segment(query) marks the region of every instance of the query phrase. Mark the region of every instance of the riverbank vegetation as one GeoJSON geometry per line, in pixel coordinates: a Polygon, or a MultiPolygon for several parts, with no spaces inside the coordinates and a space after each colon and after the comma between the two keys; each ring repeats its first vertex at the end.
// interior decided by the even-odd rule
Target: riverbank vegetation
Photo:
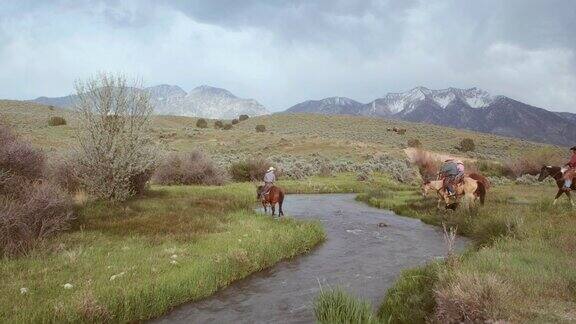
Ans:
{"type": "Polygon", "coordinates": [[[320,224],[293,220],[288,218],[278,220],[253,212],[254,200],[253,190],[249,184],[234,184],[221,187],[154,187],[144,196],[119,204],[100,202],[89,203],[80,209],[78,219],[71,230],[47,241],[21,258],[3,259],[0,263],[0,275],[3,279],[0,284],[0,318],[7,322],[22,322],[103,321],[122,322],[146,319],[160,315],[176,305],[205,297],[236,280],[272,265],[279,261],[306,252],[325,238],[320,224]]]}
{"type": "MultiPolygon", "coordinates": [[[[574,258],[576,251],[576,212],[565,200],[553,207],[551,203],[556,189],[552,184],[537,185],[511,185],[495,186],[489,193],[486,205],[468,212],[459,209],[455,212],[436,210],[436,197],[422,198],[418,189],[414,188],[383,185],[359,195],[358,199],[376,207],[390,209],[401,215],[418,218],[427,223],[437,225],[445,224],[449,228],[457,228],[458,232],[473,239],[473,246],[463,255],[452,255],[444,262],[432,263],[422,268],[405,271],[395,285],[387,293],[379,309],[377,321],[389,323],[414,323],[430,321],[447,322],[479,322],[503,320],[517,322],[564,322],[574,320],[576,305],[576,262],[574,258]]],[[[348,303],[348,299],[339,299],[348,303]]]]}

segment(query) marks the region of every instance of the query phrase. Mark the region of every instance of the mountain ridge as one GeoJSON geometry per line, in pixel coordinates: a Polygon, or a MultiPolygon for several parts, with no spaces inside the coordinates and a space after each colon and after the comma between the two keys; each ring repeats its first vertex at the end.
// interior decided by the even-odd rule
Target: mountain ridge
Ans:
{"type": "MultiPolygon", "coordinates": [[[[177,85],[161,84],[154,86],[143,88],[150,93],[150,100],[154,108],[154,113],[160,115],[173,115],[193,117],[200,117],[218,119],[233,119],[243,114],[253,116],[268,114],[268,109],[253,99],[249,99],[239,98],[226,89],[203,85],[197,87],[187,92],[177,85]]],[[[62,97],[39,97],[29,101],[42,104],[65,108],[72,107],[77,97],[76,94],[62,97]]]]}
{"type": "Polygon", "coordinates": [[[281,113],[297,113],[342,114],[384,118],[426,123],[478,131],[560,145],[574,145],[576,141],[576,114],[565,112],[552,112],[545,109],[529,105],[507,97],[499,95],[493,96],[486,91],[475,87],[466,89],[450,88],[435,90],[419,86],[404,92],[392,92],[365,104],[354,101],[356,105],[344,105],[337,103],[328,104],[331,97],[319,100],[306,101],[295,105],[281,113]]]}

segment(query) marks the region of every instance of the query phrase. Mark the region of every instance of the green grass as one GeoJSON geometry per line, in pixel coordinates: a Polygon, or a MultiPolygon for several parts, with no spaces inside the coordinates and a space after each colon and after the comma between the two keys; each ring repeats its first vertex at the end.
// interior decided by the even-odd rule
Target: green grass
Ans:
{"type": "Polygon", "coordinates": [[[60,322],[64,321],[85,322],[102,321],[121,322],[141,320],[161,315],[174,306],[211,295],[217,290],[251,273],[271,266],[281,260],[304,253],[324,239],[324,233],[319,223],[298,221],[288,218],[278,220],[253,212],[254,197],[252,188],[245,183],[220,187],[156,187],[146,196],[118,205],[103,203],[92,203],[81,209],[81,216],[74,229],[43,244],[24,257],[0,261],[1,290],[0,301],[0,318],[4,322],[60,322]],[[73,284],[73,289],[63,289],[65,283],[73,284]],[[20,288],[27,288],[29,293],[21,294],[20,288]]]}
{"type": "Polygon", "coordinates": [[[372,324],[377,322],[377,318],[373,313],[369,302],[359,300],[340,289],[334,289],[336,290],[325,291],[321,292],[315,301],[314,309],[317,322],[322,324],[345,323],[372,324]]]}
{"type": "Polygon", "coordinates": [[[494,188],[490,191],[486,205],[471,211],[437,211],[435,198],[422,198],[416,188],[383,185],[369,190],[358,196],[358,199],[377,207],[389,209],[403,215],[418,218],[430,224],[439,225],[457,226],[459,233],[473,238],[474,246],[462,255],[452,257],[450,261],[405,271],[393,287],[387,292],[378,314],[379,321],[390,323],[421,323],[432,320],[441,322],[503,320],[518,322],[570,322],[576,319],[576,213],[564,200],[557,206],[552,206],[551,202],[555,189],[551,186],[533,186],[507,185],[494,188]]]}

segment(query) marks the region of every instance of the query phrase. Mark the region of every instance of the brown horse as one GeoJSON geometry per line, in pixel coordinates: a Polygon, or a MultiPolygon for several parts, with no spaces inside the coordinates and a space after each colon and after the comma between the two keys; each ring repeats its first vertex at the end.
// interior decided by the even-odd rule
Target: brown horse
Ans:
{"type": "Polygon", "coordinates": [[[276,186],[272,186],[269,190],[267,195],[263,193],[264,186],[261,185],[257,187],[257,199],[260,200],[264,208],[265,214],[267,211],[267,206],[271,206],[272,216],[276,215],[275,214],[275,207],[277,203],[279,207],[279,217],[284,215],[282,207],[285,195],[284,190],[276,186]]]}
{"type": "MultiPolygon", "coordinates": [[[[553,178],[556,182],[558,189],[558,191],[554,199],[553,204],[556,204],[558,198],[564,193],[565,193],[569,200],[572,205],[575,205],[571,197],[570,191],[563,190],[564,184],[563,175],[561,167],[555,166],[542,166],[539,176],[538,181],[542,181],[549,176],[553,178]]],[[[572,181],[571,190],[576,190],[576,181],[572,181]]]]}

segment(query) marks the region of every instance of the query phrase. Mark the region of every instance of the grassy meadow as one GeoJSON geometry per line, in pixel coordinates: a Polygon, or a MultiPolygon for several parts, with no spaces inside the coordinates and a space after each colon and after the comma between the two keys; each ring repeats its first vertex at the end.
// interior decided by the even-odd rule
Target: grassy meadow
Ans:
{"type": "Polygon", "coordinates": [[[174,306],[208,296],[217,290],[251,273],[271,266],[281,260],[306,252],[325,238],[320,224],[285,218],[278,220],[254,212],[255,198],[249,184],[234,184],[221,187],[154,187],[147,195],[122,204],[98,202],[90,203],[80,209],[80,217],[72,230],[43,243],[27,255],[16,259],[5,259],[0,262],[0,291],[0,317],[3,322],[124,322],[145,319],[161,315],[174,306]]]}
{"type": "Polygon", "coordinates": [[[556,189],[552,184],[538,185],[511,185],[494,186],[490,191],[485,205],[471,211],[459,210],[455,212],[436,210],[436,197],[423,198],[417,188],[384,185],[360,194],[358,199],[376,207],[390,209],[401,215],[418,218],[427,223],[456,228],[460,234],[472,238],[473,246],[461,255],[451,255],[443,262],[435,262],[421,268],[404,271],[397,283],[386,294],[377,316],[372,315],[370,309],[366,311],[363,303],[350,297],[341,298],[342,292],[327,292],[320,296],[316,310],[320,320],[326,323],[345,318],[352,313],[367,323],[423,323],[428,321],[449,322],[478,322],[504,320],[521,323],[530,322],[570,322],[576,320],[576,258],[576,210],[571,207],[565,198],[555,206],[550,205],[556,189]],[[335,314],[334,308],[347,311],[335,314]]]}

